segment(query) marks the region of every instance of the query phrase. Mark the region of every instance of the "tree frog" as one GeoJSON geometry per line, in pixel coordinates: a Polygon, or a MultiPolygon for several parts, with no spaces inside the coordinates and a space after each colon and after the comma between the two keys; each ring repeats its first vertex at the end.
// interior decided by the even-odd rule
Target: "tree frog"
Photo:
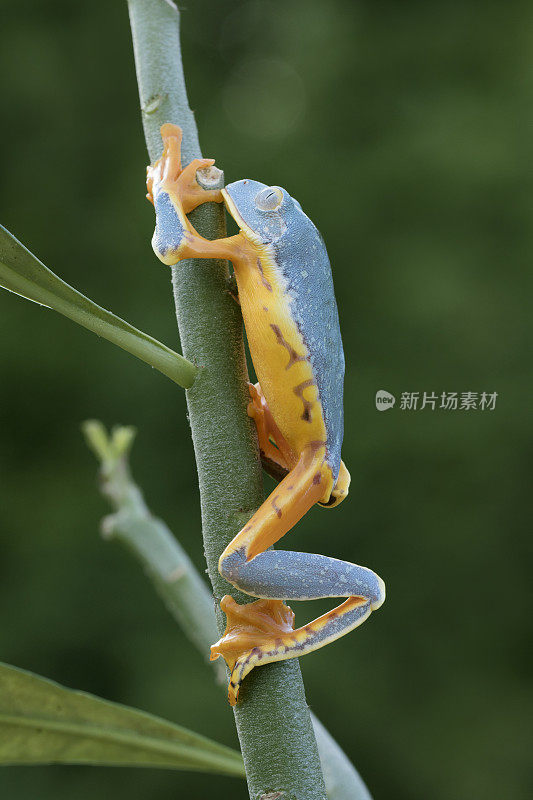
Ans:
{"type": "Polygon", "coordinates": [[[229,702],[235,705],[243,679],[256,666],[303,655],[336,640],[362,623],[385,599],[384,583],[372,570],[327,556],[268,549],[288,532],[316,504],[332,509],[346,498],[351,477],[342,460],[344,356],[329,260],[320,232],[286,190],[245,178],[218,190],[204,191],[196,181],[196,170],[215,164],[213,159],[198,159],[181,169],[181,128],[167,123],[161,127],[164,150],[161,159],[148,169],[148,197],[155,205],[156,223],[152,246],[159,259],[168,266],[189,258],[228,258],[233,264],[246,333],[258,383],[250,386],[248,413],[255,421],[262,458],[280,483],[221,554],[218,569],[230,584],[259,600],[241,606],[227,594],[220,603],[227,619],[226,633],[212,648],[211,659],[223,656],[230,670],[229,702]],[[186,215],[202,202],[223,202],[239,228],[239,234],[210,242],[199,235],[186,215]],[[284,601],[347,597],[342,604],[300,628],[293,629],[294,614],[284,601]]]}

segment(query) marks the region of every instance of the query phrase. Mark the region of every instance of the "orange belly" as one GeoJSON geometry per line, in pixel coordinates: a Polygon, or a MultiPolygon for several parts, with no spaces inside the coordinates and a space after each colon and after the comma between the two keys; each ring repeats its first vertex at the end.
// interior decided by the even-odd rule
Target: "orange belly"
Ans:
{"type": "Polygon", "coordinates": [[[306,446],[311,443],[326,442],[326,430],[316,382],[305,343],[290,312],[289,302],[283,286],[283,279],[268,257],[258,257],[255,263],[253,259],[236,270],[236,274],[243,317],[252,360],[262,390],[275,421],[294,454],[294,464],[306,446]]]}

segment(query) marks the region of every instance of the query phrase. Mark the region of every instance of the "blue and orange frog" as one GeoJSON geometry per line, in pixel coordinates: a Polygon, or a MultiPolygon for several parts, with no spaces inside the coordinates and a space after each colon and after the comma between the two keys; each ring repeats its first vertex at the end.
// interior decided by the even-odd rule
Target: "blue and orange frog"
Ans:
{"type": "Polygon", "coordinates": [[[148,171],[148,196],[156,208],[156,226],[152,242],[155,253],[164,264],[173,265],[185,258],[229,259],[233,264],[245,328],[258,383],[250,386],[249,414],[255,421],[263,462],[281,482],[221,554],[218,570],[230,584],[259,600],[241,606],[229,595],[220,602],[228,620],[225,635],[212,647],[211,658],[224,657],[230,670],[229,702],[235,705],[243,678],[256,666],[303,655],[336,640],[362,623],[385,599],[384,582],[369,569],[326,556],[268,549],[288,532],[316,504],[332,509],[346,498],[351,477],[342,460],[344,357],[329,260],[321,234],[299,205],[284,189],[247,179],[237,181],[220,190],[203,190],[196,181],[197,170],[214,165],[213,159],[198,159],[181,169],[181,128],[167,123],[160,128],[164,146],[163,156],[148,171]],[[238,235],[211,241],[200,236],[186,216],[201,203],[222,201],[240,229],[238,235]],[[347,597],[342,604],[304,626],[293,630],[294,613],[283,601],[347,597]]]}

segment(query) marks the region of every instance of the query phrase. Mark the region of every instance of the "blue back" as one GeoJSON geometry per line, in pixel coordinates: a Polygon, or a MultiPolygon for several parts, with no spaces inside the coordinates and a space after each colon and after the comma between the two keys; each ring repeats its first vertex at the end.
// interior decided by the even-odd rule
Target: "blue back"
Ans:
{"type": "Polygon", "coordinates": [[[324,414],[327,434],[327,444],[330,464],[336,481],[339,470],[344,427],[343,422],[343,391],[345,363],[331,269],[324,241],[313,223],[301,211],[296,224],[287,219],[287,234],[274,244],[277,263],[281,268],[288,285],[292,315],[308,348],[324,414]]]}

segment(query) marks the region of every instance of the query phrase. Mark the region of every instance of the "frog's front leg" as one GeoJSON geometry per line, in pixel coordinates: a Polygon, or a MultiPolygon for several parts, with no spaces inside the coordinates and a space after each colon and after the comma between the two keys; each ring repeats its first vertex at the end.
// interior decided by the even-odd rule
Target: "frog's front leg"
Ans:
{"type": "Polygon", "coordinates": [[[181,163],[181,130],[178,126],[167,123],[162,126],[161,131],[164,146],[161,158],[152,166],[147,168],[147,197],[154,205],[156,213],[156,226],[151,245],[159,259],[166,265],[173,265],[181,260],[189,258],[228,258],[232,260],[238,255],[237,236],[213,241],[205,239],[199,235],[187,217],[190,212],[205,202],[222,202],[221,190],[205,190],[200,187],[196,178],[197,171],[214,165],[214,159],[195,159],[183,170],[181,163]]]}
{"type": "Polygon", "coordinates": [[[369,569],[321,555],[266,550],[283,536],[315,503],[324,498],[332,481],[331,470],[324,457],[324,447],[315,450],[311,447],[304,451],[296,466],[270,495],[249,522],[228,546],[220,558],[219,571],[230,583],[248,594],[263,599],[241,607],[230,597],[223,598],[221,606],[227,617],[227,627],[224,637],[212,647],[211,658],[223,655],[231,671],[228,695],[231,704],[235,704],[242,680],[255,666],[299,656],[321,647],[349,632],[363,622],[370,613],[381,605],[385,596],[384,584],[378,576],[369,569]],[[348,599],[338,607],[300,628],[292,630],[293,614],[281,599],[302,600],[344,596],[348,599]]]}

